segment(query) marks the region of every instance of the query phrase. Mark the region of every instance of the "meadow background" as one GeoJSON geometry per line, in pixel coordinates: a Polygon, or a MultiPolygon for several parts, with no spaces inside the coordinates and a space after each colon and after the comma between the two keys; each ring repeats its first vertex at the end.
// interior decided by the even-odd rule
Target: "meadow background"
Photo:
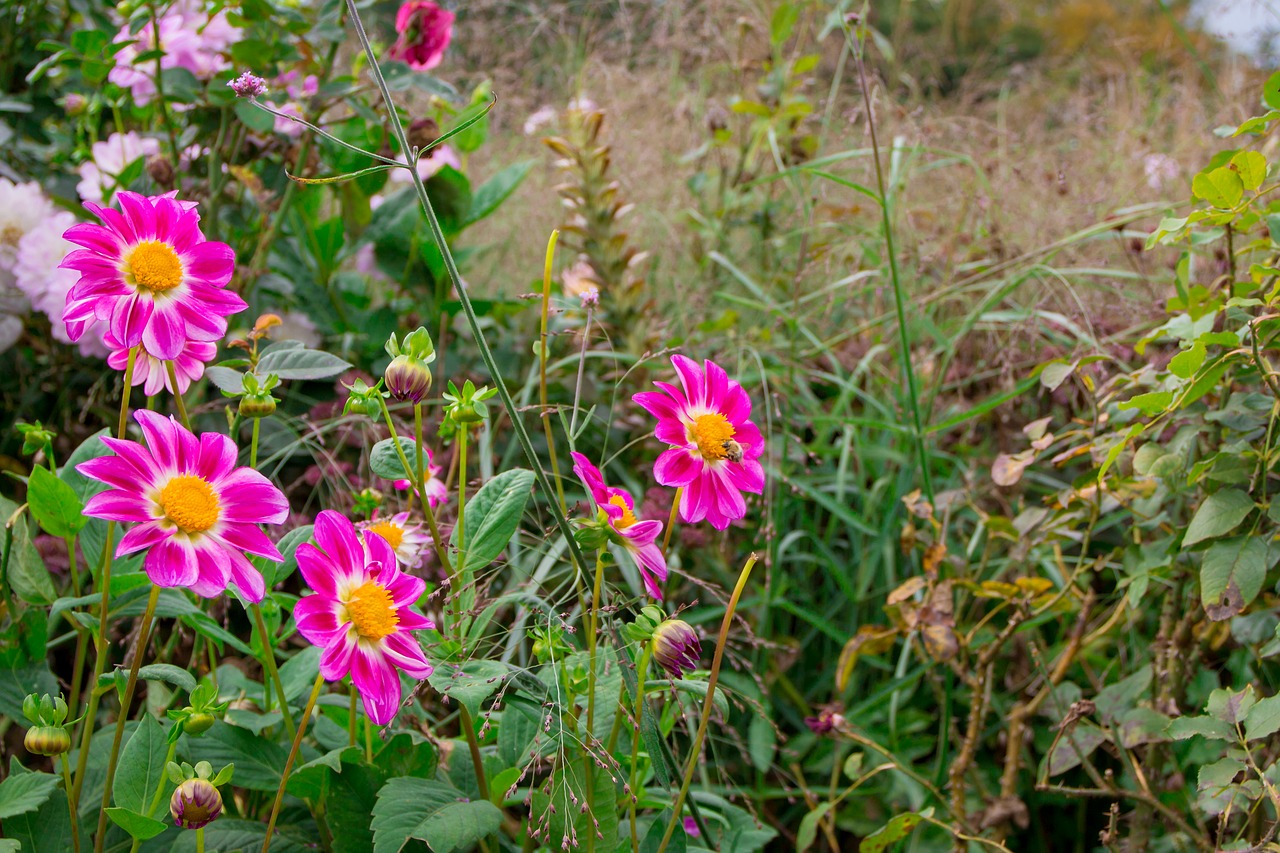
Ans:
{"type": "MultiPolygon", "coordinates": [[[[91,77],[106,43],[146,2],[113,7],[77,1],[0,7],[0,178],[38,184],[55,208],[76,212],[92,144],[121,129],[158,139],[161,164],[139,159],[119,184],[201,200],[206,231],[237,249],[237,289],[250,305],[221,344],[222,374],[210,370],[184,395],[195,424],[247,441],[240,378],[271,339],[294,338],[329,359],[285,377],[274,414],[253,424],[254,459],[291,500],[286,530],[304,528],[322,508],[374,520],[402,500],[375,458],[385,423],[343,409],[353,382],[382,376],[387,335],[425,326],[438,348],[428,444],[450,490],[458,489],[458,427],[443,428],[447,382],[495,384],[474,340],[483,331],[517,410],[493,401],[471,447],[471,492],[527,461],[510,421],[527,419],[541,465],[579,502],[566,452],[579,449],[635,496],[640,517],[667,520],[672,496],[652,482],[653,424],[630,396],[670,377],[669,354],[715,359],[748,391],[764,438],[765,490],[727,531],[675,523],[663,607],[692,626],[707,652],[683,689],[671,678],[650,695],[669,768],[642,724],[619,708],[607,764],[614,783],[590,789],[606,820],[600,850],[1268,850],[1280,821],[1280,638],[1275,457],[1280,208],[1273,200],[1280,78],[1273,77],[1280,7],[1144,0],[876,0],[708,0],[692,3],[470,1],[456,6],[449,50],[430,72],[388,67],[399,108],[428,140],[490,110],[450,139],[452,171],[426,177],[480,320],[471,326],[416,214],[412,190],[372,174],[338,185],[291,183],[284,172],[316,179],[362,167],[347,151],[268,119],[240,134],[250,110],[224,92],[231,71],[254,70],[317,125],[373,152],[396,153],[342,3],[223,3],[249,33],[223,69],[170,96],[190,103],[168,116],[91,77]],[[686,765],[696,812],[669,842],[661,838],[686,765]],[[639,843],[626,830],[632,773],[641,777],[639,843]],[[760,559],[741,598],[725,611],[748,554],[760,559]],[[543,300],[547,238],[559,228],[549,302],[543,300]]],[[[508,541],[458,587],[424,556],[428,613],[470,613],[465,640],[432,635],[425,648],[438,673],[413,699],[411,743],[361,755],[345,699],[321,706],[338,738],[303,749],[323,794],[292,790],[279,849],[557,849],[587,845],[581,819],[549,816],[556,795],[585,789],[570,767],[593,749],[578,697],[597,694],[583,636],[568,627],[591,615],[555,521],[555,495],[536,492],[508,541]],[[397,778],[423,779],[498,806],[503,823],[441,841],[426,821],[394,838],[373,807],[397,778]],[[516,672],[565,689],[554,749],[538,747],[516,672]],[[473,743],[511,792],[477,787],[473,743]]],[[[25,508],[33,467],[67,459],[116,416],[120,373],[54,336],[58,320],[9,286],[21,330],[0,358],[0,494],[8,531],[6,588],[0,699],[3,775],[60,772],[24,747],[23,696],[79,688],[75,607],[65,539],[25,508]]],[[[256,748],[236,728],[285,751],[252,621],[239,606],[199,603],[201,617],[161,613],[160,651],[246,715],[218,723],[218,757],[244,763],[256,748]]],[[[258,849],[280,766],[222,789],[228,816],[209,826],[210,850],[258,849]]],[[[601,641],[632,692],[643,588],[634,571],[616,576],[601,641]]],[[[294,660],[288,700],[300,708],[315,669],[288,617],[299,580],[283,576],[263,606],[281,668],[294,660]]],[[[101,722],[145,719],[182,706],[183,684],[155,676],[121,715],[106,694],[101,722]]],[[[1,836],[51,850],[12,821],[67,819],[54,780],[42,798],[11,807],[1,836]]],[[[356,3],[378,51],[393,43],[397,3],[356,3]]],[[[136,637],[137,595],[112,628],[122,645],[136,637]]],[[[171,827],[141,850],[196,849],[171,827]]],[[[21,206],[0,211],[0,222],[23,233],[21,206]]],[[[98,804],[80,801],[87,840],[98,804]]],[[[452,531],[456,500],[440,516],[452,531]]]]}

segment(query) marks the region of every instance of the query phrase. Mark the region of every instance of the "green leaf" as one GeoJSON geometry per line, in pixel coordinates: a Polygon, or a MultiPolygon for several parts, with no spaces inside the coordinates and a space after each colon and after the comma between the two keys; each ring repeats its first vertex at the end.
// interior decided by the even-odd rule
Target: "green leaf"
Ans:
{"type": "Polygon", "coordinates": [[[802,853],[810,848],[816,840],[818,824],[830,810],[832,803],[828,801],[820,804],[802,818],[797,832],[796,849],[802,853]]]}
{"type": "Polygon", "coordinates": [[[1209,539],[1223,536],[1239,525],[1254,507],[1254,503],[1248,495],[1238,489],[1222,489],[1205,499],[1195,513],[1185,533],[1182,544],[1184,548],[1209,539]]]}
{"type": "Polygon", "coordinates": [[[1245,720],[1256,702],[1256,696],[1253,686],[1249,684],[1239,691],[1223,688],[1212,690],[1206,708],[1207,712],[1210,716],[1227,724],[1233,726],[1245,720]]]}
{"type": "Polygon", "coordinates": [[[330,176],[314,178],[306,178],[285,172],[291,180],[304,185],[320,185],[341,183],[396,168],[408,168],[400,166],[393,166],[389,164],[379,164],[370,167],[351,172],[330,176]]]}
{"type": "MultiPolygon", "coordinates": [[[[393,439],[388,438],[378,441],[371,450],[369,461],[370,468],[375,475],[389,480],[406,479],[417,480],[416,473],[411,474],[402,463],[393,443],[393,439]]],[[[398,441],[410,466],[414,466],[416,458],[416,445],[414,440],[399,436],[398,441]]]]}
{"type": "Polygon", "coordinates": [[[1151,665],[1142,667],[1126,678],[1114,684],[1109,685],[1099,692],[1095,698],[1096,709],[1102,719],[1108,723],[1114,723],[1129,709],[1133,708],[1150,687],[1153,675],[1151,665]]]}
{"type": "Polygon", "coordinates": [[[1159,391],[1140,394],[1118,404],[1118,408],[1122,410],[1137,409],[1149,417],[1157,415],[1166,411],[1173,400],[1173,393],[1169,391],[1159,391]]]}
{"type": "Polygon", "coordinates": [[[275,349],[265,354],[259,361],[255,371],[257,375],[264,377],[273,374],[284,380],[315,380],[337,376],[351,367],[349,363],[330,353],[302,348],[275,349]]]}
{"type": "Polygon", "coordinates": [[[1075,370],[1078,365],[1074,362],[1055,361],[1044,365],[1039,374],[1039,380],[1042,386],[1051,391],[1056,390],[1075,370]]]}
{"type": "Polygon", "coordinates": [[[284,750],[277,744],[243,729],[218,721],[204,736],[193,741],[190,749],[193,760],[207,760],[216,767],[235,763],[235,786],[252,790],[274,792],[278,789],[286,757],[284,750]]]}
{"type": "Polygon", "coordinates": [[[32,772],[19,775],[11,775],[0,784],[0,819],[6,819],[39,809],[50,797],[58,784],[58,777],[51,774],[32,772]]]}
{"type": "Polygon", "coordinates": [[[126,808],[115,807],[106,809],[106,813],[111,820],[135,838],[141,840],[147,840],[165,831],[168,824],[126,808]]]}
{"type": "Polygon", "coordinates": [[[756,713],[751,715],[751,720],[748,729],[748,750],[753,766],[761,772],[767,772],[772,765],[777,746],[777,733],[773,722],[766,713],[756,713]]]}
{"type": "Polygon", "coordinates": [[[782,2],[775,10],[770,23],[770,43],[775,47],[779,47],[789,39],[799,18],[800,12],[800,3],[782,2]]]}
{"type": "Polygon", "coordinates": [[[1194,177],[1192,187],[1194,194],[1218,209],[1227,210],[1235,207],[1243,197],[1244,187],[1239,175],[1228,167],[1223,166],[1207,172],[1201,172],[1194,177]]]}
{"type": "Polygon", "coordinates": [[[511,669],[501,662],[481,659],[466,662],[460,667],[447,662],[438,663],[428,681],[437,691],[466,706],[473,718],[480,718],[481,704],[502,686],[505,677],[511,669]]]}
{"type": "MultiPolygon", "coordinates": [[[[16,596],[29,604],[48,605],[55,600],[56,594],[50,574],[32,541],[30,526],[24,514],[15,519],[12,526],[0,531],[0,550],[7,545],[10,550],[10,560],[5,578],[16,596]]],[[[17,511],[17,505],[0,495],[0,522],[9,519],[17,511]]]]}
{"type": "Polygon", "coordinates": [[[196,679],[187,671],[171,664],[152,664],[141,667],[138,673],[138,677],[146,680],[166,682],[185,691],[189,694],[197,687],[196,679]]]}
{"type": "Polygon", "coordinates": [[[1262,97],[1265,104],[1273,110],[1280,110],[1280,70],[1271,74],[1264,85],[1262,97]]]}
{"type": "MultiPolygon", "coordinates": [[[[224,816],[205,827],[205,849],[210,853],[253,853],[262,849],[266,834],[266,823],[224,816]]],[[[314,841],[318,836],[318,829],[309,821],[296,827],[277,827],[270,846],[271,853],[315,853],[316,847],[314,841]]],[[[167,853],[196,853],[196,833],[192,831],[181,831],[167,853]]]]}
{"type": "Polygon", "coordinates": [[[532,167],[534,161],[526,160],[511,165],[501,170],[476,189],[473,195],[471,207],[465,219],[465,224],[469,225],[488,217],[515,191],[524,180],[532,167]]]}
{"type": "Polygon", "coordinates": [[[88,519],[83,514],[84,506],[72,487],[43,467],[35,467],[29,477],[27,499],[32,516],[48,534],[61,538],[67,538],[79,532],[88,519]]]}
{"type": "Polygon", "coordinates": [[[142,814],[147,810],[156,787],[164,775],[168,741],[164,730],[153,716],[146,714],[125,745],[118,762],[113,789],[114,804],[122,809],[142,814]]]}
{"type": "Polygon", "coordinates": [[[1204,554],[1200,572],[1201,598],[1206,613],[1212,621],[1223,621],[1238,615],[1254,600],[1261,590],[1271,560],[1266,542],[1261,537],[1241,536],[1215,542],[1204,554]]]}
{"type": "Polygon", "coordinates": [[[1205,343],[1197,340],[1191,347],[1178,353],[1170,360],[1169,367],[1170,371],[1180,378],[1186,379],[1191,377],[1203,364],[1207,354],[1205,343]]]}
{"type": "Polygon", "coordinates": [[[318,675],[321,650],[314,646],[307,646],[279,667],[279,674],[286,697],[291,701],[295,700],[307,693],[318,675]]]}
{"type": "Polygon", "coordinates": [[[908,812],[896,816],[880,829],[864,838],[861,843],[859,849],[860,853],[880,853],[899,842],[907,838],[924,819],[932,815],[932,809],[928,808],[919,813],[908,812]]]}
{"type": "Polygon", "coordinates": [[[392,778],[379,790],[373,811],[374,853],[398,853],[411,838],[429,842],[432,853],[447,853],[469,849],[485,837],[497,831],[501,825],[502,813],[489,801],[471,801],[459,790],[440,782],[409,777],[392,778]]]}
{"type": "Polygon", "coordinates": [[[1249,711],[1245,719],[1245,732],[1247,740],[1256,740],[1266,738],[1280,730],[1280,695],[1260,699],[1249,711]]]}
{"type": "Polygon", "coordinates": [[[455,527],[452,544],[465,554],[464,569],[474,571],[485,567],[506,548],[517,529],[534,481],[532,471],[517,468],[500,473],[487,482],[467,504],[465,516],[465,542],[458,542],[459,527],[455,527]]]}
{"type": "Polygon", "coordinates": [[[1167,729],[1167,734],[1175,740],[1185,740],[1195,736],[1200,736],[1214,740],[1234,741],[1236,736],[1234,729],[1226,723],[1208,716],[1183,716],[1172,720],[1167,729]]]}
{"type": "Polygon", "coordinates": [[[1239,152],[1231,158],[1230,165],[1239,176],[1244,188],[1248,190],[1257,190],[1266,178],[1267,170],[1267,163],[1265,157],[1257,151],[1248,150],[1239,152]]]}
{"type": "MultiPolygon", "coordinates": [[[[74,848],[74,830],[70,821],[67,797],[61,789],[54,788],[46,801],[35,810],[8,816],[0,814],[3,819],[3,833],[6,839],[17,841],[21,846],[22,853],[66,853],[74,848]]],[[[48,774],[35,773],[23,767],[16,759],[10,758],[10,776],[4,783],[0,783],[0,790],[13,781],[31,776],[53,778],[48,774]]],[[[92,847],[91,841],[82,838],[81,850],[92,847]]],[[[86,796],[92,792],[90,783],[86,783],[86,796]]],[[[0,792],[0,803],[5,797],[0,792]]]]}

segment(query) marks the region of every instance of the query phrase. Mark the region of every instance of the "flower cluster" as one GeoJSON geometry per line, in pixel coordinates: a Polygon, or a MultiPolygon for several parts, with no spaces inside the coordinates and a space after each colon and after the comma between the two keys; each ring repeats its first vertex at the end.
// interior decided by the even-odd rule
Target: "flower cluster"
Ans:
{"type": "Polygon", "coordinates": [[[225,8],[209,15],[202,0],[178,0],[166,8],[155,22],[148,21],[135,33],[128,22],[123,25],[113,41],[126,45],[115,54],[116,64],[107,78],[110,82],[130,90],[134,103],[145,105],[157,94],[155,60],[147,56],[157,50],[164,52],[158,63],[161,70],[183,68],[199,79],[207,79],[231,66],[223,54],[240,38],[240,30],[230,24],[225,8]]]}

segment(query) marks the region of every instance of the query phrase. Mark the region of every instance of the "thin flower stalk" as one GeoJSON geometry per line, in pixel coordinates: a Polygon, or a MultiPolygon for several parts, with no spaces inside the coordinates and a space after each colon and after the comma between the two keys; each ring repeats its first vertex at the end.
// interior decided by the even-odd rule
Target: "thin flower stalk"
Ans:
{"type": "Polygon", "coordinates": [[[107,810],[111,804],[114,778],[125,726],[137,684],[138,674],[149,638],[150,630],[161,589],[159,585],[153,583],[132,652],[132,661],[115,727],[110,755],[107,766],[101,807],[95,840],[95,853],[103,853],[107,826],[107,810]]]}
{"type": "MultiPolygon", "coordinates": [[[[101,695],[95,688],[104,671],[108,652],[107,627],[109,608],[110,578],[114,552],[113,539],[115,522],[107,521],[102,556],[102,569],[100,575],[101,598],[93,677],[87,690],[87,706],[82,719],[82,736],[75,777],[75,786],[71,797],[78,802],[83,786],[96,713],[101,695]]],[[[138,352],[142,348],[140,344],[130,349],[125,371],[118,425],[117,436],[121,441],[126,437],[133,372],[138,352]]]]}
{"type": "MultiPolygon", "coordinates": [[[[174,359],[165,361],[165,368],[169,377],[172,391],[179,417],[184,427],[190,431],[192,428],[189,416],[181,393],[179,387],[175,363],[174,359]]],[[[255,419],[255,429],[257,424],[255,419]]]]}
{"type": "MultiPolygon", "coordinates": [[[[295,725],[288,704],[286,695],[274,657],[274,643],[269,636],[260,604],[252,602],[250,609],[262,648],[262,664],[275,688],[286,728],[291,738],[295,732],[295,725]]],[[[265,691],[267,700],[265,711],[270,711],[269,691],[265,691]]],[[[259,419],[254,419],[255,431],[259,419]]]]}
{"type": "MultiPolygon", "coordinates": [[[[584,755],[585,779],[584,791],[587,813],[594,816],[594,755],[593,750],[597,668],[597,637],[605,560],[605,550],[600,548],[597,553],[594,582],[589,617],[589,625],[586,637],[589,653],[588,688],[588,700],[584,755]]],[[[595,847],[595,831],[587,832],[587,852],[591,853],[595,847]]]]}
{"type": "Polygon", "coordinates": [[[81,853],[78,813],[78,802],[72,795],[73,790],[69,760],[65,752],[59,755],[59,759],[65,792],[66,792],[73,839],[74,853],[81,853]]]}
{"type": "Polygon", "coordinates": [[[642,644],[642,649],[637,668],[637,683],[634,710],[634,724],[631,748],[631,759],[628,778],[628,787],[631,797],[628,808],[632,853],[639,853],[639,842],[637,828],[637,796],[636,789],[638,782],[637,773],[638,759],[640,751],[641,727],[644,707],[646,678],[651,657],[651,644],[647,642],[642,644]]]}
{"type": "Polygon", "coordinates": [[[551,289],[552,271],[559,231],[553,229],[549,239],[544,264],[544,272],[540,322],[539,375],[539,396],[541,416],[557,498],[562,512],[567,514],[567,504],[559,471],[556,448],[551,429],[547,390],[547,365],[549,356],[548,339],[548,324],[551,289]]]}
{"type": "MultiPolygon", "coordinates": [[[[446,547],[443,542],[430,502],[426,497],[425,484],[425,472],[420,468],[417,473],[418,494],[429,529],[437,556],[449,577],[453,577],[453,566],[446,547]]],[[[406,472],[414,471],[400,443],[385,399],[380,398],[381,409],[400,462],[406,472]]],[[[421,429],[415,429],[415,442],[421,443],[421,429]]]]}
{"type": "Polygon", "coordinates": [[[714,695],[725,650],[735,611],[757,558],[753,552],[744,565],[728,603],[720,630],[707,685],[707,689],[701,717],[691,748],[681,786],[672,809],[672,816],[656,853],[665,853],[675,830],[681,823],[682,810],[699,758],[714,707],[714,695]]]}
{"type": "Polygon", "coordinates": [[[270,815],[261,853],[268,853],[289,777],[300,748],[301,742],[311,715],[325,682],[323,674],[318,674],[298,724],[286,762],[270,815]]]}

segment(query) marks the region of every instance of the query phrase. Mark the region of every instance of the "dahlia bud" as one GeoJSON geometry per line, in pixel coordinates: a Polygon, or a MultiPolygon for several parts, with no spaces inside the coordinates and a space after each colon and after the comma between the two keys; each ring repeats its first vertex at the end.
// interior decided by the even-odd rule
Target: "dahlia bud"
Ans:
{"type": "Polygon", "coordinates": [[[653,633],[653,657],[672,678],[680,678],[687,673],[697,669],[701,654],[701,646],[699,638],[690,625],[682,620],[670,619],[661,623],[653,633]]]}
{"type": "Polygon", "coordinates": [[[425,149],[435,141],[440,135],[440,128],[434,119],[428,117],[415,120],[411,123],[407,135],[407,140],[411,148],[425,149]]]}
{"type": "Polygon", "coordinates": [[[421,403],[429,391],[432,383],[432,372],[426,363],[407,355],[399,355],[394,358],[384,372],[385,385],[393,398],[400,401],[410,401],[416,404],[421,403]]]}
{"type": "Polygon", "coordinates": [[[188,714],[183,725],[183,732],[192,736],[198,736],[208,731],[213,725],[216,720],[215,716],[209,713],[199,712],[188,714]]]}
{"type": "Polygon", "coordinates": [[[69,751],[71,746],[69,734],[63,726],[35,726],[27,730],[24,740],[24,745],[28,752],[36,755],[47,756],[60,755],[69,751]]]}
{"type": "Polygon", "coordinates": [[[200,829],[215,820],[221,815],[223,806],[222,799],[217,789],[209,780],[197,777],[184,781],[175,789],[170,802],[170,813],[178,827],[190,829],[200,829]]]}
{"type": "Polygon", "coordinates": [[[239,403],[238,410],[241,417],[254,419],[267,417],[273,414],[276,409],[276,399],[268,393],[248,395],[242,396],[239,403]]]}
{"type": "Polygon", "coordinates": [[[237,97],[248,98],[260,96],[267,92],[266,80],[247,71],[228,83],[237,97]]]}
{"type": "Polygon", "coordinates": [[[816,716],[806,717],[804,721],[807,727],[816,734],[825,735],[843,727],[846,721],[841,713],[842,707],[838,702],[820,708],[816,716]]]}

